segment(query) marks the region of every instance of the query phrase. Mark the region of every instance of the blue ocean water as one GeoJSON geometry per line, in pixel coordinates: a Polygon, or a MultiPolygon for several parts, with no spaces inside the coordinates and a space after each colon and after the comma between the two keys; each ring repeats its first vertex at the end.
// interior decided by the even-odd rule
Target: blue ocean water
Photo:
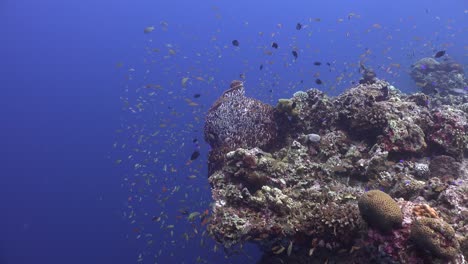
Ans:
{"type": "Polygon", "coordinates": [[[256,246],[246,244],[242,250],[225,251],[205,233],[210,204],[210,189],[207,180],[207,153],[209,148],[203,139],[203,122],[206,111],[233,79],[245,79],[246,94],[274,105],[279,98],[290,98],[295,91],[318,88],[332,95],[338,94],[359,79],[359,61],[375,69],[377,76],[387,80],[404,92],[414,92],[418,89],[408,74],[411,63],[445,49],[450,57],[466,66],[468,51],[467,41],[468,5],[466,1],[158,1],[111,1],[5,0],[0,2],[0,78],[2,86],[0,121],[0,162],[1,166],[0,203],[0,263],[255,263],[260,254],[256,246]],[[200,151],[200,157],[190,162],[193,151],[200,151]],[[188,218],[192,212],[201,213],[193,219],[188,218]],[[297,52],[299,58],[293,59],[292,50],[297,52]],[[232,46],[232,40],[238,40],[239,46],[232,46]],[[278,43],[278,50],[271,47],[273,42],[278,43]],[[300,30],[295,29],[298,22],[303,26],[300,30]]]}

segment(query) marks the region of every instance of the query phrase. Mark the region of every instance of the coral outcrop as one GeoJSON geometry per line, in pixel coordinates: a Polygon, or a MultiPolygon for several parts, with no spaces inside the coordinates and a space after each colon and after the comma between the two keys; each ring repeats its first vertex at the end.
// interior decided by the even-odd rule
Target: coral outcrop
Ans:
{"type": "MultiPolygon", "coordinates": [[[[468,101],[466,94],[459,94],[453,99],[456,103],[453,107],[448,100],[434,104],[433,95],[420,93],[405,95],[387,82],[370,75],[367,79],[336,97],[330,97],[315,89],[296,93],[291,99],[282,99],[275,108],[245,97],[241,82],[234,82],[208,112],[204,136],[211,146],[209,178],[214,202],[212,208],[213,214],[208,229],[210,234],[228,249],[249,242],[257,244],[265,254],[259,263],[318,263],[322,262],[357,263],[465,263],[466,243],[463,239],[468,232],[468,114],[459,107],[468,101]],[[447,239],[462,241],[460,247],[447,239]],[[429,232],[435,232],[430,239],[429,232]]],[[[438,69],[435,63],[427,67],[438,69]]]]}
{"type": "Polygon", "coordinates": [[[466,88],[468,84],[464,74],[464,70],[462,65],[449,58],[442,61],[439,61],[433,58],[422,58],[411,66],[411,71],[410,75],[423,92],[427,94],[431,94],[440,93],[444,95],[452,94],[454,95],[467,94],[468,92],[466,88]]]}

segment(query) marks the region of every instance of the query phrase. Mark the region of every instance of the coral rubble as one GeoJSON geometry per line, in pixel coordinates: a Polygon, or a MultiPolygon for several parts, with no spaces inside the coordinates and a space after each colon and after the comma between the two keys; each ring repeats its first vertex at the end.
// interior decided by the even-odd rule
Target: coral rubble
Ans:
{"type": "MultiPolygon", "coordinates": [[[[245,96],[243,84],[236,80],[212,107],[206,116],[205,139],[211,145],[209,179],[212,188],[213,214],[209,227],[210,234],[227,248],[248,242],[257,243],[264,253],[260,263],[321,263],[325,261],[344,263],[466,263],[468,224],[468,112],[446,104],[431,104],[431,95],[420,93],[406,95],[388,83],[373,76],[334,98],[314,89],[296,93],[291,99],[281,99],[275,108],[245,96]]],[[[430,59],[427,67],[436,70],[442,67],[430,59]]]]}

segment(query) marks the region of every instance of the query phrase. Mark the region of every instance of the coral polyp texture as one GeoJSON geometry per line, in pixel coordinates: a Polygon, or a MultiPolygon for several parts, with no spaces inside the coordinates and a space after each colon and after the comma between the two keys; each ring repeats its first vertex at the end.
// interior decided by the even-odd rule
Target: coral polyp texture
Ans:
{"type": "Polygon", "coordinates": [[[223,156],[228,152],[240,148],[251,148],[256,146],[264,148],[273,143],[277,135],[276,126],[274,119],[274,111],[273,107],[258,100],[245,96],[245,90],[242,81],[233,81],[228,89],[222,95],[211,107],[207,113],[204,130],[205,140],[209,143],[213,150],[210,154],[210,164],[215,167],[219,163],[224,161],[223,156]]]}
{"type": "Polygon", "coordinates": [[[455,236],[455,231],[451,226],[442,220],[439,219],[422,217],[414,222],[411,228],[411,237],[417,246],[424,250],[428,250],[436,256],[445,259],[451,259],[455,257],[459,251],[460,248],[459,243],[455,236]]]}
{"type": "Polygon", "coordinates": [[[377,190],[372,190],[365,193],[360,197],[358,202],[359,208],[361,215],[366,222],[384,232],[387,231],[391,231],[393,228],[401,226],[403,216],[400,208],[396,202],[392,197],[385,193],[381,191],[377,190]]]}
{"type": "Polygon", "coordinates": [[[243,83],[235,81],[210,109],[206,117],[205,138],[212,147],[209,158],[209,182],[212,188],[212,217],[207,231],[220,243],[234,250],[246,243],[256,243],[263,252],[261,263],[466,263],[468,224],[468,113],[461,108],[468,100],[467,95],[461,93],[433,104],[434,96],[425,93],[404,94],[387,82],[374,77],[369,81],[364,81],[335,97],[330,97],[316,89],[296,92],[292,98],[280,99],[275,108],[245,96],[243,83]]]}

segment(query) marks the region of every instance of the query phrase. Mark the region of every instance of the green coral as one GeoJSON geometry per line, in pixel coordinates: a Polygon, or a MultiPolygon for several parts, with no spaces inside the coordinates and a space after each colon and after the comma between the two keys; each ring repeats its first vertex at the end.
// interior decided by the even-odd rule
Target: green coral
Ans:
{"type": "Polygon", "coordinates": [[[438,257],[446,259],[453,259],[459,252],[460,246],[456,238],[454,229],[446,222],[440,219],[423,217],[417,220],[412,224],[411,231],[411,237],[413,240],[421,249],[430,251],[433,254],[438,257]]]}
{"type": "Polygon", "coordinates": [[[280,113],[285,113],[291,116],[297,116],[299,112],[298,113],[297,107],[296,109],[297,104],[296,102],[290,99],[279,99],[276,108],[280,113]]]}
{"type": "Polygon", "coordinates": [[[360,198],[358,202],[359,210],[364,220],[370,225],[384,232],[388,232],[393,228],[401,225],[403,219],[403,215],[400,208],[396,202],[387,194],[379,190],[372,190],[363,194],[360,198]]]}

